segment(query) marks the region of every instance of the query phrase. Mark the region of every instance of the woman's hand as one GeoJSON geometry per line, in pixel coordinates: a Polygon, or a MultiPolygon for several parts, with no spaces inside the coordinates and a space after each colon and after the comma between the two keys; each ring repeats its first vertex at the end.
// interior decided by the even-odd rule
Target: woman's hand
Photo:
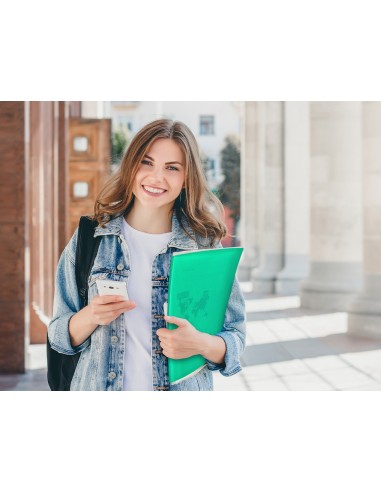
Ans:
{"type": "Polygon", "coordinates": [[[166,328],[161,328],[156,331],[159,338],[162,349],[165,356],[174,359],[180,359],[189,357],[201,353],[203,347],[205,334],[199,331],[185,319],[171,316],[163,316],[166,321],[177,325],[178,329],[170,330],[166,328]]]}
{"type": "Polygon", "coordinates": [[[135,302],[126,300],[121,296],[107,295],[100,295],[93,297],[89,305],[89,312],[92,322],[97,325],[106,325],[117,318],[122,313],[134,309],[136,306],[135,302]]]}
{"type": "Polygon", "coordinates": [[[127,301],[121,296],[108,295],[98,296],[100,295],[93,297],[88,305],[83,308],[70,318],[69,325],[69,333],[71,345],[74,347],[81,345],[94,331],[99,325],[106,325],[118,317],[121,313],[135,308],[136,304],[132,301],[127,301]]]}

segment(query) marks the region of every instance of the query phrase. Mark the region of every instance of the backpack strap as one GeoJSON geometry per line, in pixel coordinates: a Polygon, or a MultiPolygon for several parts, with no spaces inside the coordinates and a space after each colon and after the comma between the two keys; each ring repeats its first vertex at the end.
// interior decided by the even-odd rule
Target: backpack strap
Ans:
{"type": "Polygon", "coordinates": [[[82,301],[82,308],[88,304],[88,278],[96,256],[102,236],[98,236],[94,238],[94,233],[97,226],[98,222],[87,216],[81,216],[79,224],[77,242],[75,264],[76,281],[79,295],[82,301]]]}
{"type": "MultiPolygon", "coordinates": [[[[88,303],[87,291],[88,289],[88,278],[97,253],[102,236],[94,237],[94,233],[97,222],[86,216],[82,216],[80,219],[78,232],[75,263],[75,272],[78,291],[84,308],[88,303]]],[[[47,375],[48,383],[52,391],[68,391],[78,362],[81,354],[77,353],[73,355],[65,355],[56,351],[51,347],[49,339],[47,334],[47,375]]]]}

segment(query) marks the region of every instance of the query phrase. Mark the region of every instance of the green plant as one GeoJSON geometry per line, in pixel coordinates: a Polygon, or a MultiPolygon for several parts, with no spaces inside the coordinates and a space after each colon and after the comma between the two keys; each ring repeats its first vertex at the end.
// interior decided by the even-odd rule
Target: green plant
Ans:
{"type": "Polygon", "coordinates": [[[240,218],[240,146],[239,139],[233,135],[230,135],[225,138],[225,145],[221,151],[221,169],[224,179],[218,188],[218,196],[221,201],[230,211],[230,216],[233,220],[234,227],[233,234],[233,242],[235,245],[235,240],[238,222],[240,218]]]}
{"type": "Polygon", "coordinates": [[[122,129],[112,132],[112,164],[119,164],[125,150],[129,142],[125,133],[122,129]]]}

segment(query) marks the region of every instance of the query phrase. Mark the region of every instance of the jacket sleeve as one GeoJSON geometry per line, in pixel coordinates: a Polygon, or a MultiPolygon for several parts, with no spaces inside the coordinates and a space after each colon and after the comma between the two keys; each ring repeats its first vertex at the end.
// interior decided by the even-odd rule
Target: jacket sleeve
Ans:
{"type": "MultiPolygon", "coordinates": [[[[223,328],[214,336],[220,336],[224,341],[226,346],[226,350],[224,363],[220,364],[215,363],[206,359],[207,367],[211,370],[219,370],[222,375],[227,376],[232,376],[242,370],[240,358],[246,346],[246,314],[244,297],[238,281],[237,274],[235,276],[226,311],[223,328]]],[[[221,242],[217,247],[222,248],[221,242]]]]}
{"type": "Polygon", "coordinates": [[[53,307],[53,315],[48,327],[48,335],[49,341],[53,349],[60,353],[68,355],[73,355],[85,349],[90,343],[90,337],[79,346],[73,347],[71,344],[69,332],[69,324],[71,317],[81,309],[81,302],[78,291],[75,274],[75,257],[78,229],[78,227],[62,253],[58,263],[55,281],[55,289],[53,307]]]}

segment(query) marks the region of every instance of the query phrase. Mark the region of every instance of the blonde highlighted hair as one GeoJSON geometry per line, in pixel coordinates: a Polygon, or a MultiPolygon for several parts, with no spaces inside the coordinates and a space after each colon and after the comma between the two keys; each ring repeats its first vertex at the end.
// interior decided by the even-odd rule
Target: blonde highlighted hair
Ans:
{"type": "Polygon", "coordinates": [[[176,199],[172,210],[184,231],[189,235],[184,225],[185,218],[193,232],[203,238],[209,239],[212,247],[228,234],[224,220],[224,211],[222,203],[209,189],[201,162],[198,145],[193,133],[184,123],[167,119],[158,119],[147,124],[135,135],[125,152],[118,169],[106,182],[96,199],[94,207],[94,217],[102,227],[113,218],[122,215],[127,215],[133,206],[134,198],[132,191],[133,185],[140,163],[154,141],[160,138],[168,138],[173,140],[179,145],[185,156],[185,187],[176,199]]]}

